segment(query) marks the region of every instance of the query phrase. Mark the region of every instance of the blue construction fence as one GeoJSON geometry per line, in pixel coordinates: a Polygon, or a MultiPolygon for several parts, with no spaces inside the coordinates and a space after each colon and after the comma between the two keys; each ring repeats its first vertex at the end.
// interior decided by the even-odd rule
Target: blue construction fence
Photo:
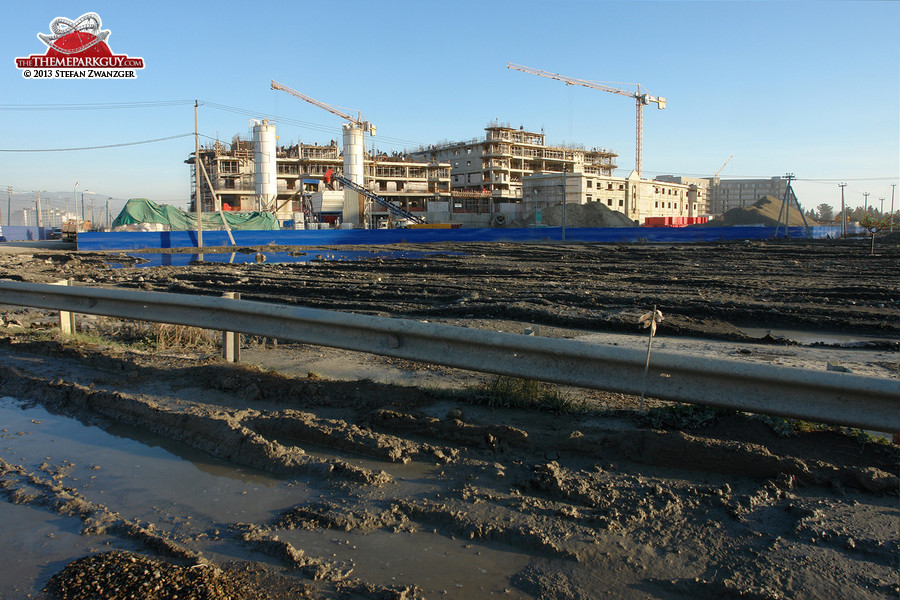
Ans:
{"type": "Polygon", "coordinates": [[[35,241],[49,239],[51,228],[47,227],[25,226],[12,226],[4,225],[0,227],[0,241],[35,241]]]}
{"type": "MultiPolygon", "coordinates": [[[[311,246],[417,244],[451,242],[559,242],[564,238],[561,227],[530,228],[389,229],[271,230],[237,230],[232,232],[237,246],[311,246]]],[[[602,243],[681,243],[771,239],[776,237],[776,227],[733,226],[729,227],[683,227],[679,228],[643,227],[565,228],[565,242],[602,243]]],[[[168,232],[87,232],[78,234],[78,250],[129,250],[163,248],[197,248],[197,231],[172,231],[168,232]]],[[[203,247],[222,247],[231,245],[226,231],[203,231],[203,247]]],[[[812,237],[820,239],[840,237],[840,227],[822,226],[810,228],[812,237]]],[[[789,238],[807,238],[807,232],[804,227],[790,227],[786,232],[789,238]]],[[[778,230],[778,237],[784,237],[785,231],[783,227],[778,230]]]]}

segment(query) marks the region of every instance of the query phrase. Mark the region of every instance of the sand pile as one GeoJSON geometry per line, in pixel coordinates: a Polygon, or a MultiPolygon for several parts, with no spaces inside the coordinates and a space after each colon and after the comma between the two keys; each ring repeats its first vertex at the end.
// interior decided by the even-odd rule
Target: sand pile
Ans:
{"type": "MultiPolygon", "coordinates": [[[[591,202],[584,204],[568,203],[566,214],[566,227],[635,227],[635,222],[627,217],[622,213],[611,209],[601,202],[591,202]]],[[[549,226],[561,226],[562,210],[562,203],[540,209],[542,214],[541,224],[549,226]]],[[[535,213],[531,212],[525,219],[526,226],[535,224],[535,213]]]]}
{"type": "MultiPolygon", "coordinates": [[[[714,226],[752,225],[776,226],[779,222],[779,215],[782,210],[783,200],[769,195],[766,195],[755,203],[749,206],[731,209],[722,215],[708,222],[707,225],[714,226]]],[[[788,226],[804,226],[804,219],[795,204],[790,207],[788,226]]],[[[807,218],[807,223],[811,226],[816,223],[807,218]]],[[[784,222],[783,214],[780,221],[784,222]]]]}

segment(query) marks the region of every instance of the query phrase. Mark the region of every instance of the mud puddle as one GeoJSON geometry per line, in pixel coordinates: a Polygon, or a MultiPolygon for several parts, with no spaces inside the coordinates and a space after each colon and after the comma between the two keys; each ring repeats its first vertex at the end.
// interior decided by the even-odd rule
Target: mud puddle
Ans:
{"type": "Polygon", "coordinates": [[[57,497],[76,497],[214,561],[255,560],[278,568],[280,562],[262,548],[248,545],[239,532],[262,532],[265,540],[277,540],[327,563],[330,568],[383,587],[415,585],[429,597],[460,599],[495,595],[530,600],[535,597],[511,587],[509,579],[528,565],[532,556],[502,543],[464,539],[437,529],[424,529],[403,519],[403,524],[379,521],[378,506],[388,506],[395,497],[418,499],[440,492],[441,467],[423,463],[387,463],[307,444],[308,455],[325,459],[343,457],[360,468],[389,471],[397,484],[363,498],[347,490],[282,478],[229,464],[178,442],[141,429],[117,423],[87,424],[9,396],[0,398],[0,459],[28,474],[31,479],[19,477],[13,487],[9,470],[0,483],[12,491],[0,504],[0,518],[5,525],[0,533],[0,545],[15,549],[15,559],[0,563],[0,597],[22,597],[40,592],[54,573],[81,556],[114,549],[143,552],[141,542],[119,536],[86,532],[87,525],[63,511],[49,509],[52,499],[42,488],[42,481],[57,487],[57,497]],[[371,523],[355,530],[286,527],[279,523],[297,506],[346,505],[371,523]]]}
{"type": "MultiPolygon", "coordinates": [[[[24,469],[40,481],[53,482],[69,496],[75,496],[143,525],[198,551],[231,559],[247,554],[227,541],[223,525],[236,522],[259,522],[307,497],[310,490],[304,485],[227,464],[177,442],[124,425],[114,425],[105,429],[60,416],[8,396],[0,399],[0,459],[24,469]]],[[[69,561],[94,549],[133,548],[136,544],[107,535],[78,536],[83,527],[78,520],[41,509],[47,502],[37,486],[24,492],[38,497],[22,504],[0,503],[4,526],[0,535],[0,545],[19,548],[15,561],[0,562],[0,597],[7,597],[3,590],[38,592],[48,577],[69,561]],[[56,569],[44,567],[50,562],[60,562],[56,569]],[[23,526],[29,535],[22,535],[23,526]]]]}
{"type": "Polygon", "coordinates": [[[898,339],[885,336],[862,335],[850,334],[843,332],[834,332],[803,330],[776,329],[753,327],[740,327],[741,331],[750,338],[757,339],[769,339],[780,340],[803,345],[813,345],[834,346],[848,348],[862,348],[892,344],[896,346],[898,343],[898,339]]]}
{"type": "Polygon", "coordinates": [[[52,575],[74,559],[101,549],[106,550],[115,547],[124,549],[129,547],[127,543],[118,543],[113,536],[96,536],[89,538],[80,535],[81,523],[76,519],[63,517],[38,507],[13,504],[0,500],[0,521],[3,525],[0,541],[3,547],[3,559],[0,563],[0,598],[25,598],[41,589],[52,575]]]}
{"type": "Polygon", "coordinates": [[[524,600],[530,600],[534,597],[510,586],[510,578],[529,564],[531,557],[510,547],[469,542],[435,533],[394,532],[378,530],[361,535],[339,531],[322,532],[293,530],[277,532],[279,538],[314,555],[321,556],[351,567],[353,576],[381,586],[417,585],[428,598],[443,598],[461,600],[477,597],[481,598],[493,595],[524,600]]]}

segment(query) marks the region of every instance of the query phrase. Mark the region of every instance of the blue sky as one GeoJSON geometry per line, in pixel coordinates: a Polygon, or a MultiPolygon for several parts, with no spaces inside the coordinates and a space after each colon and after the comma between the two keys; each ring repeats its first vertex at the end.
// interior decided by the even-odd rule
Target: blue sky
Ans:
{"type": "MultiPolygon", "coordinates": [[[[900,182],[900,2],[608,2],[592,1],[318,2],[131,3],[70,1],[21,4],[9,12],[0,50],[0,191],[14,188],[13,211],[29,203],[34,190],[48,190],[52,202],[63,191],[91,189],[100,203],[114,197],[114,210],[128,197],[146,197],[184,207],[189,196],[189,169],[183,162],[193,150],[193,137],[93,151],[9,152],[5,150],[54,149],[129,143],[193,132],[193,100],[200,100],[199,125],[202,141],[248,134],[250,117],[275,115],[281,144],[340,139],[340,118],[269,87],[272,78],[326,103],[359,110],[379,128],[374,147],[388,151],[480,136],[491,120],[546,132],[548,142],[610,148],[619,153],[620,176],[634,168],[634,102],[627,98],[506,69],[507,61],[596,82],[639,82],[652,94],[668,98],[667,110],[644,110],[644,174],[711,175],[733,154],[721,177],[768,177],[796,173],[795,189],[803,206],[840,205],[839,180],[845,180],[848,205],[861,206],[867,191],[872,205],[883,195],[889,208],[891,184],[900,182]],[[132,81],[61,80],[43,81],[23,78],[13,59],[46,51],[36,34],[49,32],[49,23],[59,15],[73,19],[88,11],[100,14],[113,53],[143,57],[147,67],[132,81]],[[97,105],[148,102],[149,107],[117,109],[97,105]]],[[[7,204],[0,202],[4,225],[7,204]]]]}

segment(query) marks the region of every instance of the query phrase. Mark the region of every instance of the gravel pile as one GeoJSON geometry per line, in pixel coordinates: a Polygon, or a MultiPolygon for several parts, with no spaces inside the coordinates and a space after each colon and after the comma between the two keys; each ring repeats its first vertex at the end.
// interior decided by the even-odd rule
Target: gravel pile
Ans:
{"type": "MultiPolygon", "coordinates": [[[[611,209],[601,202],[589,202],[585,204],[578,204],[568,203],[566,213],[566,227],[635,227],[635,222],[627,217],[622,213],[611,209]]],[[[548,226],[561,226],[562,214],[562,203],[556,205],[543,208],[541,223],[548,226]]],[[[531,213],[525,220],[526,224],[530,225],[535,223],[535,213],[531,213]]]]}
{"type": "Polygon", "coordinates": [[[82,558],[72,562],[63,570],[51,577],[45,590],[51,597],[63,600],[131,600],[242,600],[259,597],[242,586],[234,582],[216,567],[205,565],[183,567],[138,554],[122,551],[112,551],[82,558]]]}
{"type": "MultiPolygon", "coordinates": [[[[775,226],[779,224],[779,216],[782,210],[783,200],[772,196],[766,195],[752,205],[738,208],[731,209],[715,219],[709,221],[706,225],[713,226],[754,225],[775,226]]],[[[789,226],[794,227],[804,226],[804,219],[794,204],[789,211],[789,226]]],[[[807,220],[808,225],[813,226],[817,223],[807,220]]],[[[781,214],[782,224],[784,218],[781,214]]]]}

